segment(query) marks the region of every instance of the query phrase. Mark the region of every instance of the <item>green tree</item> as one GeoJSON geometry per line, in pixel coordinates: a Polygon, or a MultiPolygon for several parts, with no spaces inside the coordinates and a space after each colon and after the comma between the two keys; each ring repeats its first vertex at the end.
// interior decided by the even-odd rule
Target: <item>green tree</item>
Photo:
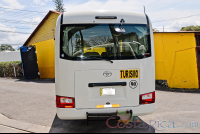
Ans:
{"type": "Polygon", "coordinates": [[[2,44],[0,47],[0,51],[4,51],[7,50],[11,51],[15,51],[15,49],[10,45],[6,44],[2,44]]]}
{"type": "Polygon", "coordinates": [[[18,46],[17,50],[20,50],[20,46],[18,46]]]}
{"type": "MultiPolygon", "coordinates": [[[[88,40],[90,44],[94,45],[92,46],[100,45],[112,42],[113,40],[111,36],[103,35],[99,36],[92,37],[88,40]]],[[[122,40],[120,38],[117,39],[122,40]]]]}
{"type": "Polygon", "coordinates": [[[63,0],[53,0],[55,6],[55,10],[59,12],[65,12],[64,3],[63,5],[63,0]]]}
{"type": "Polygon", "coordinates": [[[180,31],[200,31],[200,26],[196,25],[197,26],[191,25],[193,26],[182,27],[180,31]]]}
{"type": "Polygon", "coordinates": [[[91,47],[91,44],[87,41],[84,40],[84,47],[91,47]]]}
{"type": "Polygon", "coordinates": [[[79,42],[80,38],[80,35],[79,34],[75,34],[76,41],[75,52],[78,51],[79,51],[79,46],[80,40],[79,42]]]}
{"type": "MultiPolygon", "coordinates": [[[[78,39],[77,44],[75,47],[75,51],[73,52],[76,52],[80,50],[80,47],[81,41],[82,40],[78,39]]],[[[84,47],[91,47],[91,44],[88,42],[84,40],[84,47]]]]}
{"type": "Polygon", "coordinates": [[[77,41],[80,37],[80,35],[79,34],[75,34],[76,42],[77,45],[77,41]]]}

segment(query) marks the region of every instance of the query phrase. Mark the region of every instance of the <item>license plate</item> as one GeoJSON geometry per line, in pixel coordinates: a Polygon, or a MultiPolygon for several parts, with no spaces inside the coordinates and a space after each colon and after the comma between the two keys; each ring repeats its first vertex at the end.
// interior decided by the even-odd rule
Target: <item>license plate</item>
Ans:
{"type": "Polygon", "coordinates": [[[115,94],[115,88],[101,88],[100,91],[101,96],[114,96],[115,94]]]}

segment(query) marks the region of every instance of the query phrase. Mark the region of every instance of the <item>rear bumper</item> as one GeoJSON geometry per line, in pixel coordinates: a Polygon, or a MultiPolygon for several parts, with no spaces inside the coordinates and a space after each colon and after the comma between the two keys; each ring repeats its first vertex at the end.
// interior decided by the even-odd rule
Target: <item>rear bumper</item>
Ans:
{"type": "Polygon", "coordinates": [[[139,116],[153,113],[155,109],[155,103],[151,104],[140,105],[136,107],[127,107],[115,108],[111,108],[95,109],[84,109],[68,108],[57,108],[57,114],[60,119],[67,120],[72,120],[87,119],[86,112],[91,113],[107,113],[116,112],[116,110],[122,111],[131,110],[133,111],[133,115],[135,116],[139,116]]]}

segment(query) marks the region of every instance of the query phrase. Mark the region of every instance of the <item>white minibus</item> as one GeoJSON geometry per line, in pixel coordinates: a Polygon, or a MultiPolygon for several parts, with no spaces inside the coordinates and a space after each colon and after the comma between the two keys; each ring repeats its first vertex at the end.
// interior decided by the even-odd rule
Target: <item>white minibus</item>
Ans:
{"type": "Polygon", "coordinates": [[[55,68],[56,100],[57,114],[60,119],[70,120],[87,119],[89,114],[98,116],[105,115],[116,113],[117,110],[122,111],[131,110],[134,116],[138,116],[152,113],[155,109],[155,67],[154,44],[152,26],[149,18],[145,13],[141,13],[129,11],[78,11],[74,12],[64,12],[58,17],[56,26],[55,43],[55,68]]]}

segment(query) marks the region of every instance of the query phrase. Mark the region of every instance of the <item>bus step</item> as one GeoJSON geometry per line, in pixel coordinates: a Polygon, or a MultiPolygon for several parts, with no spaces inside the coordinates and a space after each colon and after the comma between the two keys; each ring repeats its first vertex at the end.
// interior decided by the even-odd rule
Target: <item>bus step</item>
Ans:
{"type": "Polygon", "coordinates": [[[117,116],[117,112],[111,113],[87,113],[89,112],[86,113],[87,117],[87,125],[88,127],[88,122],[91,121],[105,121],[110,118],[112,117],[116,117],[115,121],[116,120],[117,120],[121,119],[117,116]]]}

